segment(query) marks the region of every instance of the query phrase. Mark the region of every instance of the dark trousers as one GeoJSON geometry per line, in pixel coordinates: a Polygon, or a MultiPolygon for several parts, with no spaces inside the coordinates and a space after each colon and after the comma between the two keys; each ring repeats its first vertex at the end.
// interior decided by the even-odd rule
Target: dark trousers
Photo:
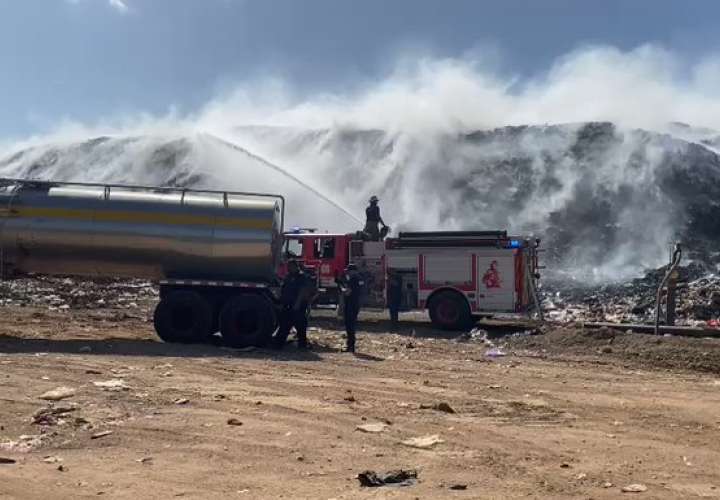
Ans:
{"type": "Polygon", "coordinates": [[[274,341],[275,345],[281,347],[285,344],[292,328],[294,327],[296,331],[298,343],[299,346],[307,346],[307,319],[306,312],[302,307],[299,311],[288,307],[284,307],[280,312],[279,317],[279,329],[274,341]]]}
{"type": "Polygon", "coordinates": [[[399,305],[393,304],[389,304],[389,310],[391,323],[391,327],[394,331],[398,329],[399,323],[399,305]]]}
{"type": "Polygon", "coordinates": [[[356,332],[357,318],[359,311],[359,305],[354,301],[350,301],[346,300],[344,304],[344,318],[347,337],[347,348],[354,348],[356,340],[356,332]]]}
{"type": "Polygon", "coordinates": [[[371,241],[380,241],[380,231],[378,222],[367,221],[363,231],[369,235],[371,241]]]}

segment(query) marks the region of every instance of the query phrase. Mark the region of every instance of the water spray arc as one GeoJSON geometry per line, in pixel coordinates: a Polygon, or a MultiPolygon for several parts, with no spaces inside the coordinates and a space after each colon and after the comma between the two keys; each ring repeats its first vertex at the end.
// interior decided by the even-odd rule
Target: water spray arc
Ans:
{"type": "Polygon", "coordinates": [[[240,152],[259,162],[263,165],[275,171],[306,189],[316,196],[340,211],[361,225],[365,223],[342,206],[325,195],[316,189],[285,170],[285,169],[231,142],[211,134],[201,134],[205,137],[235,151],[240,152]]]}

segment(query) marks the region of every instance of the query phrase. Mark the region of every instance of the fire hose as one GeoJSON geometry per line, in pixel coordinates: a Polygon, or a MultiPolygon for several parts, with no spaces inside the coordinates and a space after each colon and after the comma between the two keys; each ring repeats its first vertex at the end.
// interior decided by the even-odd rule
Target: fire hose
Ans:
{"type": "Polygon", "coordinates": [[[681,245],[677,242],[670,265],[667,272],[661,282],[657,290],[656,301],[655,318],[654,331],[655,335],[659,335],[660,318],[661,298],[662,291],[671,276],[679,264],[681,259],[682,254],[681,245]]]}

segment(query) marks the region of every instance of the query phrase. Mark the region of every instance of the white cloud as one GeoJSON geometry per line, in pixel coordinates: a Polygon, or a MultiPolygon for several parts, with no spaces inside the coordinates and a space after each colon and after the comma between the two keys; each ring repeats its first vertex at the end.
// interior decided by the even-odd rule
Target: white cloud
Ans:
{"type": "MultiPolygon", "coordinates": [[[[108,5],[113,9],[118,12],[122,14],[128,13],[130,9],[125,0],[108,0],[108,5]]],[[[69,4],[74,5],[78,5],[85,0],[64,0],[69,4]]]]}
{"type": "Polygon", "coordinates": [[[107,0],[109,1],[109,5],[116,10],[121,13],[125,13],[128,12],[128,7],[126,3],[122,0],[107,0]]]}

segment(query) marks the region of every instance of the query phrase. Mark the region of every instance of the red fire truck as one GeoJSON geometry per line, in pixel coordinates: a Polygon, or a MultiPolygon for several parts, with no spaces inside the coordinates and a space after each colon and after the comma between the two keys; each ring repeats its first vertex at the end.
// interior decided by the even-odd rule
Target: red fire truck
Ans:
{"type": "Polygon", "coordinates": [[[285,253],[288,258],[296,258],[317,274],[320,293],[316,304],[334,305],[339,303],[340,295],[336,281],[350,261],[356,264],[366,280],[366,293],[363,308],[386,308],[386,284],[389,271],[395,270],[402,279],[402,296],[401,311],[428,310],[431,320],[436,326],[446,329],[461,329],[468,326],[474,316],[489,315],[500,313],[540,313],[536,292],[538,273],[538,247],[541,241],[509,236],[505,231],[414,232],[401,232],[397,237],[378,242],[364,241],[355,234],[320,234],[310,230],[297,230],[285,234],[285,253]]]}

